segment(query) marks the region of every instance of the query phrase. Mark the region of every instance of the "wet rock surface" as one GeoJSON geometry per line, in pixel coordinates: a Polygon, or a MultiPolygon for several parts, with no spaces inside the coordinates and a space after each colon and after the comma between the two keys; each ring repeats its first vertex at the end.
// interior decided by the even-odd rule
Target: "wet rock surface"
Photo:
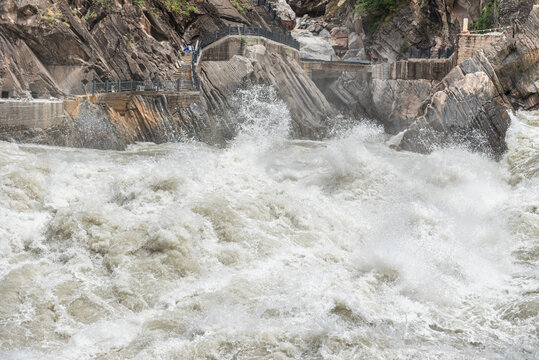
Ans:
{"type": "MultiPolygon", "coordinates": [[[[222,115],[223,121],[220,126],[220,131],[230,137],[235,133],[233,114],[227,114],[228,109],[233,108],[232,103],[236,90],[244,88],[250,84],[261,84],[273,86],[278,95],[288,106],[293,121],[292,132],[292,137],[318,139],[326,136],[328,128],[325,122],[327,118],[333,116],[335,112],[317,87],[304,73],[298,61],[298,56],[291,51],[280,52],[264,41],[258,44],[243,47],[241,55],[235,55],[227,61],[201,61],[200,72],[203,92],[207,109],[217,115],[222,115]]],[[[229,39],[233,42],[240,42],[242,39],[229,39]]]]}
{"type": "Polygon", "coordinates": [[[468,143],[499,156],[506,150],[505,135],[510,122],[507,110],[522,106],[529,109],[539,105],[537,94],[537,79],[539,79],[539,7],[535,7],[524,24],[517,21],[513,32],[509,32],[500,40],[492,45],[492,49],[485,53],[481,50],[474,53],[473,58],[466,60],[452,71],[443,81],[444,89],[435,93],[428,101],[425,110],[403,134],[397,148],[425,152],[434,147],[457,141],[472,139],[468,143]]]}

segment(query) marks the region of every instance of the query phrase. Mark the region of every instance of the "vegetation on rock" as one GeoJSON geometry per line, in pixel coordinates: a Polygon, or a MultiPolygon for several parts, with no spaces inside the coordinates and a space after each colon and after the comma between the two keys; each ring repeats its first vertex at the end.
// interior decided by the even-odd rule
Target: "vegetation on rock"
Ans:
{"type": "Polygon", "coordinates": [[[243,0],[230,0],[231,3],[242,15],[245,14],[245,8],[244,8],[246,5],[243,0]]]}
{"type": "Polygon", "coordinates": [[[494,0],[490,0],[487,5],[482,11],[480,16],[475,25],[475,28],[478,30],[489,29],[495,25],[494,15],[496,11],[499,6],[499,1],[494,0]]]}
{"type": "Polygon", "coordinates": [[[364,23],[369,32],[373,32],[387,19],[389,19],[401,9],[407,6],[410,2],[410,0],[359,0],[356,6],[355,11],[359,13],[364,19],[364,23]]]}
{"type": "Polygon", "coordinates": [[[171,12],[175,14],[180,14],[186,17],[190,16],[196,9],[196,7],[188,2],[188,0],[164,0],[164,4],[167,9],[171,12]]]}

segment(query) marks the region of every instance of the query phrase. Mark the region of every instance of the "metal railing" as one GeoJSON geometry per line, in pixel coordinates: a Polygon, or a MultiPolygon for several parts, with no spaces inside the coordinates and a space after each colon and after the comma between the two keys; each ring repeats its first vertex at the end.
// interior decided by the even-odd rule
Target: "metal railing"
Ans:
{"type": "Polygon", "coordinates": [[[211,35],[201,39],[199,43],[199,48],[203,48],[213,43],[222,38],[233,35],[246,36],[257,36],[266,38],[283,44],[299,50],[300,45],[298,41],[294,39],[290,32],[283,34],[277,31],[270,30],[259,27],[249,27],[245,25],[241,26],[230,26],[215,31],[211,35]]]}
{"type": "Polygon", "coordinates": [[[484,34],[494,32],[498,32],[502,33],[507,30],[512,28],[512,26],[507,26],[505,27],[501,27],[488,29],[474,30],[470,30],[467,32],[461,32],[461,34],[484,34]]]}
{"type": "Polygon", "coordinates": [[[194,82],[189,79],[164,80],[158,79],[154,81],[149,80],[143,81],[124,80],[112,81],[107,81],[103,82],[94,80],[92,86],[92,94],[101,93],[135,91],[169,91],[192,90],[198,90],[195,85],[194,82]]]}
{"type": "Polygon", "coordinates": [[[200,79],[196,70],[201,54],[202,49],[207,46],[224,37],[234,35],[263,37],[283,44],[299,50],[300,46],[299,42],[293,38],[291,34],[278,16],[271,3],[267,0],[252,0],[256,5],[264,7],[273,21],[276,23],[280,31],[264,29],[260,27],[236,26],[229,25],[216,31],[212,34],[201,39],[192,55],[191,71],[192,79],[185,79],[145,81],[122,80],[116,81],[93,81],[93,94],[103,92],[143,91],[190,90],[195,90],[200,91],[200,79]]]}

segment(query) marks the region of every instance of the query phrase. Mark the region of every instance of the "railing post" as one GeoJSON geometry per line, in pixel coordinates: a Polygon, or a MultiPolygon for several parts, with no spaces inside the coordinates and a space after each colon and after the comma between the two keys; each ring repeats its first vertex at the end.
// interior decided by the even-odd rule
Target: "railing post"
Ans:
{"type": "Polygon", "coordinates": [[[133,91],[133,81],[131,78],[130,83],[130,91],[133,91]]]}
{"type": "Polygon", "coordinates": [[[228,35],[232,34],[231,33],[231,26],[229,23],[228,28],[228,35]]]}
{"type": "Polygon", "coordinates": [[[260,37],[260,27],[257,27],[257,36],[260,37]]]}
{"type": "Polygon", "coordinates": [[[92,93],[95,94],[96,92],[96,80],[93,80],[93,84],[92,93]]]}
{"type": "Polygon", "coordinates": [[[108,93],[109,91],[109,82],[110,81],[106,80],[106,91],[104,92],[108,93]]]}
{"type": "Polygon", "coordinates": [[[158,92],[160,89],[160,81],[158,77],[156,80],[156,88],[158,92]]]}
{"type": "Polygon", "coordinates": [[[217,41],[217,29],[214,33],[214,41],[217,41]]]}
{"type": "Polygon", "coordinates": [[[121,90],[121,80],[118,80],[118,84],[116,85],[118,85],[117,92],[120,92],[121,90]]]}
{"type": "Polygon", "coordinates": [[[178,79],[180,78],[176,79],[176,90],[179,91],[180,91],[180,79],[178,79]]]}

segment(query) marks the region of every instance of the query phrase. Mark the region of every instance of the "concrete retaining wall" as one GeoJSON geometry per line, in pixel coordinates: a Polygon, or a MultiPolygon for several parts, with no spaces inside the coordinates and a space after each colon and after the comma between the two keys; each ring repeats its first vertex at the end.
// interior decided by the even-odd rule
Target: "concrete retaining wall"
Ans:
{"type": "Polygon", "coordinates": [[[399,79],[406,80],[432,80],[441,81],[451,70],[455,65],[456,58],[453,56],[447,59],[413,59],[398,61],[391,63],[387,63],[377,64],[372,66],[372,78],[380,80],[395,80],[399,79]]]}
{"type": "Polygon", "coordinates": [[[492,47],[489,46],[494,42],[502,38],[505,35],[502,33],[490,33],[486,34],[459,34],[457,40],[457,65],[459,65],[465,60],[471,58],[474,52],[479,49],[488,50],[492,47]]]}
{"type": "Polygon", "coordinates": [[[0,127],[16,127],[23,126],[29,128],[45,128],[59,122],[64,116],[64,105],[62,101],[35,101],[27,102],[11,100],[4,101],[0,100],[0,127]]]}
{"type": "Polygon", "coordinates": [[[166,98],[167,107],[171,110],[179,108],[185,108],[194,103],[200,104],[200,93],[197,91],[162,91],[158,92],[152,91],[135,91],[131,92],[103,93],[88,96],[89,101],[96,104],[104,104],[120,113],[126,113],[128,104],[130,103],[133,96],[140,96],[153,98],[162,97],[166,98]]]}

